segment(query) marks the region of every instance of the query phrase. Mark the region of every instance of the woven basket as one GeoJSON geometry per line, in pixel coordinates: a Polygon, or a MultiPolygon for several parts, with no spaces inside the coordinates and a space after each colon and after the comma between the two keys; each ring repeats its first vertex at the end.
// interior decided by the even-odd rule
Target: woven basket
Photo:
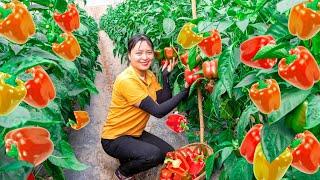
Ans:
{"type": "MultiPolygon", "coordinates": [[[[196,142],[198,143],[194,143],[188,144],[180,148],[191,148],[189,149],[194,150],[194,148],[195,148],[200,145],[205,147],[207,151],[207,157],[211,155],[212,153],[213,155],[213,149],[208,145],[204,143],[196,142]]],[[[206,175],[206,174],[205,170],[204,172],[202,172],[199,176],[194,179],[195,180],[204,180],[206,175]]],[[[163,164],[159,170],[158,173],[158,180],[160,179],[160,177],[161,169],[165,167],[165,164],[163,164]]]]}

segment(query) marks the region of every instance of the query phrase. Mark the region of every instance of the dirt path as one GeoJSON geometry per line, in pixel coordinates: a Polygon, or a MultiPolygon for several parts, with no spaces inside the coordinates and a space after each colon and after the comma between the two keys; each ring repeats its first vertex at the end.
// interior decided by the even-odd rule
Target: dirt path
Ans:
{"type": "MultiPolygon", "coordinates": [[[[119,164],[117,160],[107,155],[102,149],[100,141],[100,136],[101,128],[105,120],[110,102],[111,98],[112,86],[116,76],[127,66],[120,64],[120,60],[112,55],[113,43],[105,32],[101,31],[99,33],[99,48],[101,53],[98,59],[103,66],[103,72],[97,74],[95,81],[95,83],[100,93],[91,97],[91,101],[90,106],[86,109],[90,115],[91,121],[89,125],[79,131],[72,131],[69,137],[69,141],[73,148],[78,159],[82,162],[90,166],[89,168],[81,172],[66,170],[65,175],[68,180],[114,180],[113,173],[119,164]]],[[[184,136],[175,134],[165,127],[164,123],[164,119],[157,119],[152,117],[149,121],[146,130],[162,138],[176,148],[180,147],[188,143],[187,142],[184,136]]],[[[108,4],[114,6],[123,0],[109,0],[103,4],[92,6],[89,3],[85,8],[97,21],[105,11],[108,4]]],[[[155,180],[157,177],[157,167],[136,176],[136,179],[145,180],[155,180]]]]}

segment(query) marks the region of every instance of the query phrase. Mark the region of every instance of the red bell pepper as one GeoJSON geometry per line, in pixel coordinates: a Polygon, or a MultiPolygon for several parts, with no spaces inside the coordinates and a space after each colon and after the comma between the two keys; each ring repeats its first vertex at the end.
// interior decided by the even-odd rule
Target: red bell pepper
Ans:
{"type": "Polygon", "coordinates": [[[188,64],[188,52],[186,52],[180,56],[180,59],[183,64],[186,65],[188,64]]]}
{"type": "Polygon", "coordinates": [[[40,164],[44,161],[52,154],[54,147],[54,145],[50,138],[50,134],[47,129],[40,127],[25,127],[13,130],[12,130],[7,133],[4,138],[5,142],[6,152],[10,152],[12,145],[15,145],[19,153],[18,155],[20,160],[26,161],[33,164],[35,166],[39,165],[40,164]]]}
{"type": "Polygon", "coordinates": [[[161,169],[160,178],[162,180],[171,180],[173,177],[173,172],[172,172],[166,168],[162,168],[164,169],[161,169]]]}
{"type": "Polygon", "coordinates": [[[298,88],[305,90],[309,89],[313,86],[315,82],[319,81],[320,77],[320,73],[318,65],[315,59],[308,49],[302,46],[299,46],[294,49],[292,49],[288,52],[292,55],[296,55],[296,57],[293,62],[287,62],[288,58],[284,58],[279,62],[278,69],[278,73],[281,78],[285,80],[292,85],[298,88]]]}
{"type": "Polygon", "coordinates": [[[164,50],[164,54],[166,59],[169,60],[175,58],[173,57],[177,57],[177,55],[175,49],[172,47],[165,47],[164,50]]]}
{"type": "Polygon", "coordinates": [[[319,142],[315,136],[310,132],[308,131],[303,132],[305,133],[300,133],[296,135],[296,139],[301,139],[301,144],[297,147],[292,150],[293,160],[291,166],[297,169],[302,172],[306,173],[307,174],[313,174],[317,172],[320,165],[320,146],[319,142]]]}
{"type": "Polygon", "coordinates": [[[38,108],[42,108],[47,106],[49,102],[55,98],[56,94],[55,87],[50,77],[46,72],[41,66],[37,66],[27,70],[27,73],[32,73],[33,79],[29,80],[25,83],[25,86],[27,90],[27,94],[25,98],[24,97],[24,102],[25,102],[31,106],[38,108]]]}
{"type": "Polygon", "coordinates": [[[272,79],[266,79],[268,80],[258,82],[252,85],[250,89],[249,94],[250,98],[259,110],[261,112],[265,114],[268,114],[279,109],[281,105],[281,94],[279,86],[276,80],[272,79]]]}
{"type": "Polygon", "coordinates": [[[72,32],[76,30],[80,27],[80,17],[77,9],[75,4],[70,4],[68,5],[68,9],[65,13],[61,14],[57,12],[54,13],[53,17],[56,22],[61,29],[65,32],[72,32]]]}
{"type": "Polygon", "coordinates": [[[257,145],[260,143],[261,139],[261,130],[263,126],[262,124],[256,124],[248,131],[244,139],[241,144],[240,149],[240,153],[248,162],[252,164],[253,162],[255,150],[257,145]]]}
{"type": "Polygon", "coordinates": [[[202,68],[204,76],[205,77],[209,79],[217,78],[218,76],[218,60],[214,59],[216,60],[208,61],[206,61],[202,63],[202,68]]]}
{"type": "Polygon", "coordinates": [[[201,41],[198,45],[202,52],[208,57],[212,57],[212,56],[220,54],[222,50],[222,41],[218,30],[213,29],[211,32],[211,36],[206,38],[201,41]]]}
{"type": "Polygon", "coordinates": [[[169,115],[166,121],[166,125],[172,130],[177,133],[180,133],[188,129],[187,123],[188,123],[186,118],[185,117],[185,116],[178,114],[173,114],[169,115]]]}
{"type": "Polygon", "coordinates": [[[276,64],[277,60],[276,58],[259,59],[254,61],[253,59],[254,57],[261,48],[267,45],[271,44],[275,44],[275,41],[273,37],[269,35],[264,35],[262,36],[257,36],[247,40],[240,44],[240,60],[245,64],[248,66],[255,68],[264,69],[269,69],[273,67],[276,64]]]}
{"type": "Polygon", "coordinates": [[[211,80],[205,85],[205,90],[210,94],[213,92],[214,88],[214,82],[215,81],[211,80]]]}
{"type": "Polygon", "coordinates": [[[190,168],[190,167],[185,157],[180,152],[176,151],[172,152],[168,152],[164,163],[167,164],[166,167],[166,168],[172,172],[181,176],[184,177],[188,175],[188,171],[190,168]]]}
{"type": "Polygon", "coordinates": [[[33,173],[32,172],[28,175],[27,180],[35,180],[35,177],[33,173]]]}
{"type": "Polygon", "coordinates": [[[190,167],[189,171],[188,171],[192,176],[196,176],[203,170],[205,166],[205,162],[203,160],[203,156],[201,155],[195,155],[193,156],[189,156],[186,158],[188,163],[190,167]]]}
{"type": "Polygon", "coordinates": [[[194,74],[196,73],[201,69],[198,67],[194,68],[192,71],[188,68],[186,68],[184,73],[185,81],[190,85],[198,79],[202,77],[200,74],[194,74]]]}

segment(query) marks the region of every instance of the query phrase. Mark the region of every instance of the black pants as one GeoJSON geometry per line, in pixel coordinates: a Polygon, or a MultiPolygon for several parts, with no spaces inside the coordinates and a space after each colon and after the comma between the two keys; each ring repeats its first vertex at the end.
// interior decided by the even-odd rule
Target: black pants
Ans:
{"type": "Polygon", "coordinates": [[[174,150],[173,147],[158,137],[145,131],[144,130],[140,137],[124,136],[119,137],[113,140],[101,139],[101,141],[104,151],[109,155],[115,158],[119,159],[120,163],[119,171],[124,175],[128,177],[138,173],[149,169],[163,163],[167,152],[174,150]]]}

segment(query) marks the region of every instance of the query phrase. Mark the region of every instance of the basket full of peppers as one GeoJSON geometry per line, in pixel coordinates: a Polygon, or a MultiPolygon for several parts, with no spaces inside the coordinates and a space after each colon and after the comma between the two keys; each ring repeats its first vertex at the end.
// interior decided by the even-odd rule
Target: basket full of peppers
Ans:
{"type": "Polygon", "coordinates": [[[182,147],[176,151],[168,152],[165,159],[164,163],[160,171],[159,179],[162,180],[185,179],[186,180],[201,180],[205,178],[205,161],[207,157],[213,153],[213,149],[209,146],[203,143],[193,143],[182,147]]]}

